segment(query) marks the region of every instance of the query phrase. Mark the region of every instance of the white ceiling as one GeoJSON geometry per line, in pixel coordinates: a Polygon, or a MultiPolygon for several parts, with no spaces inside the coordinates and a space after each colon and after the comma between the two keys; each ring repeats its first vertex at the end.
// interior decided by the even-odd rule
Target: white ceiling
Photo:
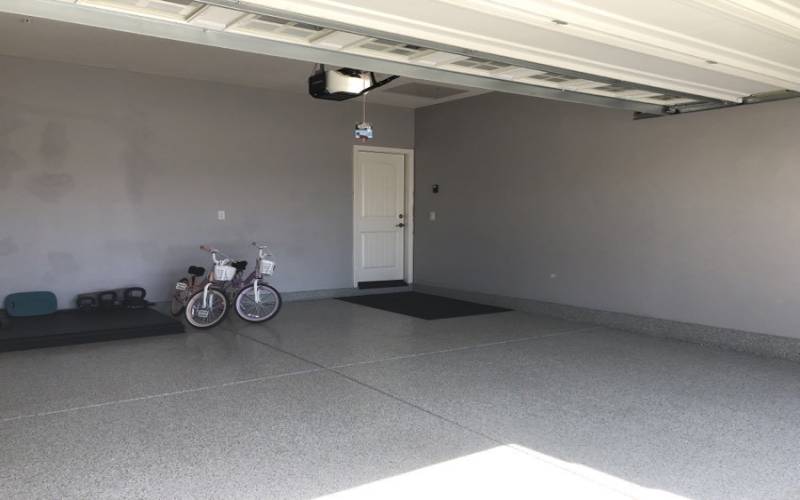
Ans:
{"type": "MultiPolygon", "coordinates": [[[[402,75],[483,88],[643,111],[657,114],[725,103],[750,103],[766,94],[784,97],[800,90],[800,0],[187,0],[0,0],[0,11],[35,12],[40,17],[102,27],[242,51],[216,55],[209,66],[209,52],[198,47],[163,50],[128,34],[142,49],[97,46],[93,33],[78,50],[64,50],[33,40],[32,46],[14,49],[34,57],[95,57],[83,63],[106,65],[118,59],[140,71],[163,72],[177,67],[185,76],[267,86],[261,67],[240,68],[238,58],[266,61],[243,53],[250,52],[319,61],[360,64],[362,69],[384,68],[402,75]],[[169,61],[171,51],[185,51],[185,63],[169,61]]],[[[40,34],[59,44],[46,25],[40,34]]],[[[422,101],[407,101],[405,105],[416,106],[422,101]]],[[[395,95],[389,99],[412,99],[395,95]]]]}
{"type": "MultiPolygon", "coordinates": [[[[219,48],[96,28],[75,24],[33,18],[28,22],[18,15],[0,13],[0,54],[4,55],[70,63],[206,81],[220,82],[294,93],[307,93],[307,79],[314,65],[307,62],[219,48]]],[[[432,97],[420,97],[396,93],[391,90],[404,91],[406,84],[419,81],[401,77],[385,87],[370,93],[368,102],[411,108],[430,105],[484,93],[484,90],[437,84],[433,89],[424,88],[419,90],[432,97]],[[457,88],[463,92],[456,95],[439,97],[449,92],[448,88],[457,88]]]]}

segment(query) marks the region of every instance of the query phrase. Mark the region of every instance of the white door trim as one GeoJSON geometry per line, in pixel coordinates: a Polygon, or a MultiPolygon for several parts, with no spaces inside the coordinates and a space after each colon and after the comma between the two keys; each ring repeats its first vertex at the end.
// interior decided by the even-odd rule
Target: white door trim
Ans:
{"type": "Polygon", "coordinates": [[[358,287],[358,280],[356,272],[358,259],[357,252],[359,247],[357,227],[358,222],[358,208],[355,203],[357,190],[361,188],[357,175],[357,155],[361,152],[369,152],[403,154],[405,159],[405,222],[406,226],[404,251],[405,255],[404,272],[404,280],[409,284],[413,283],[413,261],[414,211],[414,149],[381,147],[361,145],[354,145],[353,150],[353,222],[352,226],[353,238],[353,260],[352,271],[354,288],[358,287]]]}

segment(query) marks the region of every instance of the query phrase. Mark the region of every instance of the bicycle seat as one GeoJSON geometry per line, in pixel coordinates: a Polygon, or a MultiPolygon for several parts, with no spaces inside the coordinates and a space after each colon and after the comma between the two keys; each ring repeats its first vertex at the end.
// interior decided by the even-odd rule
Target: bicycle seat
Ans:
{"type": "Polygon", "coordinates": [[[244,271],[247,267],[247,261],[235,261],[230,264],[238,271],[244,271]]]}
{"type": "Polygon", "coordinates": [[[206,271],[204,267],[194,266],[190,266],[188,269],[188,274],[192,276],[199,277],[205,275],[206,271]]]}

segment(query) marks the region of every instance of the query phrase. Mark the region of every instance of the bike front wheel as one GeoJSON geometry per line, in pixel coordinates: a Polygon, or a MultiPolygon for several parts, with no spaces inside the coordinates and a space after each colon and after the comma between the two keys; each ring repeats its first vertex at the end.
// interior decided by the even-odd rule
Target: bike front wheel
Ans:
{"type": "Polygon", "coordinates": [[[282,299],[279,292],[273,287],[264,283],[260,283],[256,286],[250,285],[241,289],[238,293],[235,300],[235,309],[237,313],[243,320],[256,323],[266,321],[274,317],[279,311],[282,303],[282,299]]]}
{"type": "Polygon", "coordinates": [[[228,309],[229,305],[228,299],[222,291],[211,287],[207,291],[201,290],[193,295],[186,304],[185,315],[187,322],[194,327],[203,329],[215,326],[223,319],[228,309]]]}

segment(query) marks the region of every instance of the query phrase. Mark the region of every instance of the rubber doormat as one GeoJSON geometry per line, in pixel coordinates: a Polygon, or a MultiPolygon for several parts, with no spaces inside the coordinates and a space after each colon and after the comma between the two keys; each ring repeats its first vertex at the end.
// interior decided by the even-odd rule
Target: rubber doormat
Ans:
{"type": "Polygon", "coordinates": [[[413,292],[378,294],[339,298],[339,300],[423,319],[432,320],[505,312],[511,310],[502,308],[439,296],[413,292]]]}

